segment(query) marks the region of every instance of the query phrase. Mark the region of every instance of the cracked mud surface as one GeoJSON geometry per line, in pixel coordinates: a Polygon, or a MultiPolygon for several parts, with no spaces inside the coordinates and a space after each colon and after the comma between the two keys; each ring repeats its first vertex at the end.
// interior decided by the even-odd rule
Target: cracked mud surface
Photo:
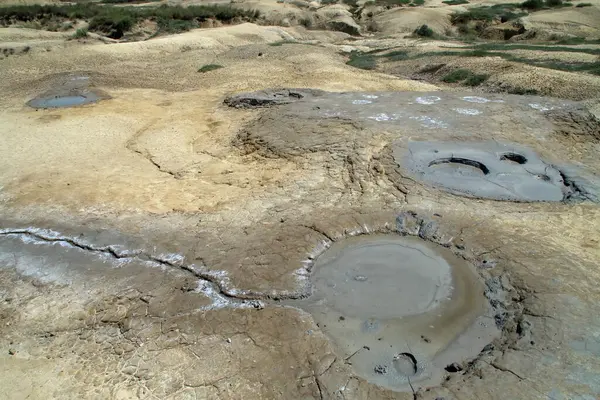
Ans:
{"type": "MultiPolygon", "coordinates": [[[[577,102],[564,106],[578,117],[556,119],[534,105],[564,107],[560,100],[493,95],[482,98],[472,93],[393,93],[388,83],[370,82],[346,89],[356,91],[339,94],[316,92],[292,102],[255,109],[223,105],[223,89],[170,93],[157,90],[105,88],[113,98],[90,106],[36,112],[23,106],[33,90],[24,91],[3,113],[1,132],[8,146],[1,148],[0,281],[2,334],[0,338],[0,398],[154,398],[427,399],[588,399],[600,396],[600,340],[598,274],[598,205],[592,201],[600,168],[593,122],[577,102]],[[426,389],[414,384],[396,391],[370,382],[352,369],[355,349],[339,346],[316,317],[290,304],[309,300],[311,278],[324,251],[360,234],[388,234],[401,232],[432,242],[477,268],[489,306],[489,319],[501,334],[478,345],[457,341],[441,364],[443,384],[426,389]],[[576,202],[521,203],[465,198],[417,181],[394,160],[394,149],[408,149],[412,141],[505,141],[527,148],[585,190],[576,202]],[[431,129],[431,118],[448,126],[431,129]],[[382,118],[403,112],[401,119],[382,118]],[[463,347],[474,353],[464,357],[463,347]]],[[[414,362],[400,346],[387,363],[377,362],[372,372],[386,376],[393,368],[409,375],[414,362]]],[[[423,347],[440,348],[456,337],[450,331],[414,333],[423,347]]],[[[378,329],[375,321],[367,322],[365,330],[378,329]]],[[[355,345],[371,347],[358,335],[355,345]]]]}

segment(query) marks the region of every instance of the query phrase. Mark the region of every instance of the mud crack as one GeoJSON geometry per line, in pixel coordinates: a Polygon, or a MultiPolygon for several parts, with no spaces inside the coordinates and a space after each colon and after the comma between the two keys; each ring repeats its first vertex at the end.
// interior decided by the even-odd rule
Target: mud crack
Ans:
{"type": "Polygon", "coordinates": [[[155,265],[183,270],[200,279],[200,284],[197,290],[205,295],[211,300],[212,304],[202,309],[208,309],[231,307],[264,308],[263,303],[256,299],[249,299],[247,294],[243,297],[235,293],[237,290],[228,286],[228,279],[223,271],[209,271],[204,264],[185,264],[183,256],[176,254],[160,254],[156,255],[148,253],[141,249],[133,250],[126,249],[118,245],[97,246],[76,238],[65,236],[55,231],[36,228],[12,229],[5,228],[0,230],[0,236],[17,238],[26,243],[58,245],[73,248],[109,258],[115,261],[124,262],[136,261],[155,265]]]}

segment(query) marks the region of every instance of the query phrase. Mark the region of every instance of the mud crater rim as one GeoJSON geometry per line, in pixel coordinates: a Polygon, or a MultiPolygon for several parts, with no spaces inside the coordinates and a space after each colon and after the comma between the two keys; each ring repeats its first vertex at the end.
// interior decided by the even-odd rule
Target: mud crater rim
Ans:
{"type": "MultiPolygon", "coordinates": [[[[443,384],[443,379],[446,375],[445,366],[454,362],[465,362],[479,357],[483,348],[493,342],[500,332],[491,315],[485,314],[492,309],[492,302],[484,294],[483,285],[484,277],[474,261],[462,256],[462,252],[439,243],[438,236],[429,236],[429,224],[422,226],[425,232],[419,233],[403,233],[399,227],[396,231],[387,225],[381,230],[364,228],[363,232],[358,233],[345,231],[343,237],[328,236],[329,245],[318,247],[311,258],[314,263],[310,271],[310,295],[287,304],[303,309],[311,314],[319,327],[337,349],[339,355],[350,355],[352,368],[355,375],[371,383],[399,392],[411,392],[411,386],[425,388],[437,387],[443,384]],[[461,328],[452,327],[446,331],[443,322],[439,330],[444,331],[441,336],[451,331],[451,337],[439,348],[441,342],[434,331],[419,331],[419,335],[406,339],[404,335],[390,336],[397,327],[395,323],[400,320],[405,323],[413,318],[429,317],[435,314],[445,314],[445,309],[438,305],[419,314],[402,316],[390,319],[369,316],[363,319],[345,315],[338,310],[331,311],[329,320],[322,316],[318,317],[318,311],[307,308],[306,303],[316,303],[324,300],[315,278],[320,268],[328,268],[329,259],[324,265],[320,264],[335,245],[351,247],[342,243],[348,241],[374,240],[381,237],[415,241],[419,244],[444,251],[461,262],[465,267],[470,278],[479,284],[470,289],[479,294],[482,306],[476,313],[472,309],[459,318],[461,328]],[[349,346],[340,346],[338,335],[342,329],[352,330],[353,325],[364,332],[351,332],[355,336],[372,336],[372,342],[357,342],[349,346]],[[489,330],[485,332],[471,345],[470,338],[481,333],[474,333],[473,327],[480,326],[482,321],[492,321],[489,329],[494,331],[494,336],[490,336],[489,330]],[[463,356],[462,350],[452,349],[461,337],[468,342],[471,349],[468,356],[463,356]],[[384,348],[378,349],[376,344],[384,342],[384,348]],[[443,353],[439,360],[438,353],[443,353]]],[[[365,284],[373,280],[361,274],[354,274],[346,277],[355,284],[365,284]]],[[[457,277],[458,288],[462,290],[466,282],[457,277]]],[[[443,304],[454,304],[454,292],[443,304]]],[[[453,321],[455,316],[450,312],[444,316],[453,321]]],[[[433,319],[427,321],[427,328],[434,328],[428,325],[433,319]]],[[[389,300],[394,306],[399,303],[389,300]]],[[[453,274],[451,283],[455,284],[453,274]]],[[[456,267],[451,266],[452,273],[456,267]]]]}
{"type": "Polygon", "coordinates": [[[472,167],[481,171],[484,175],[488,175],[490,172],[489,168],[481,162],[474,160],[466,158],[456,157],[448,157],[446,158],[441,158],[431,161],[428,165],[430,168],[438,165],[455,164],[463,165],[467,166],[472,167]]]}

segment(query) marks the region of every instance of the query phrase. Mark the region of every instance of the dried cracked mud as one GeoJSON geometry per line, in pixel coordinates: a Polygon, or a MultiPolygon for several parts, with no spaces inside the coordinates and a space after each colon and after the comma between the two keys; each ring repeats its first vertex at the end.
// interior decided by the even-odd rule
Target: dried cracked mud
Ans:
{"type": "MultiPolygon", "coordinates": [[[[598,119],[579,103],[538,97],[445,92],[329,92],[305,89],[280,89],[234,95],[173,94],[167,98],[183,125],[161,126],[152,116],[158,109],[139,110],[146,125],[118,124],[124,131],[99,131],[105,120],[116,121],[132,93],[108,90],[112,99],[71,109],[37,110],[14,107],[4,113],[17,120],[26,116],[31,130],[0,128],[11,144],[20,136],[40,168],[15,161],[23,153],[3,149],[0,227],[1,398],[320,399],[593,399],[600,396],[600,293],[597,286],[600,245],[598,238],[598,119]],[[191,142],[180,138],[196,116],[211,120],[211,130],[191,142]],[[73,125],[90,136],[78,143],[59,130],[73,125]],[[57,134],[46,147],[37,131],[39,123],[57,134]],[[58,167],[53,159],[65,153],[58,167]],[[495,182],[492,191],[482,182],[495,182]]],[[[139,91],[135,95],[156,101],[156,94],[139,91]]]]}

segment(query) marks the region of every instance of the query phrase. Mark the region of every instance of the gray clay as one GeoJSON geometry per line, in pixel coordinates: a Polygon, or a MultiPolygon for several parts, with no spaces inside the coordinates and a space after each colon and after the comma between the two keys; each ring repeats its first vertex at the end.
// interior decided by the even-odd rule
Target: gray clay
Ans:
{"type": "Polygon", "coordinates": [[[407,150],[403,148],[394,148],[394,159],[416,178],[426,183],[443,188],[452,192],[473,197],[517,201],[561,201],[570,195],[571,189],[565,185],[561,173],[551,165],[544,162],[532,151],[524,147],[494,142],[410,142],[407,150]]]}

